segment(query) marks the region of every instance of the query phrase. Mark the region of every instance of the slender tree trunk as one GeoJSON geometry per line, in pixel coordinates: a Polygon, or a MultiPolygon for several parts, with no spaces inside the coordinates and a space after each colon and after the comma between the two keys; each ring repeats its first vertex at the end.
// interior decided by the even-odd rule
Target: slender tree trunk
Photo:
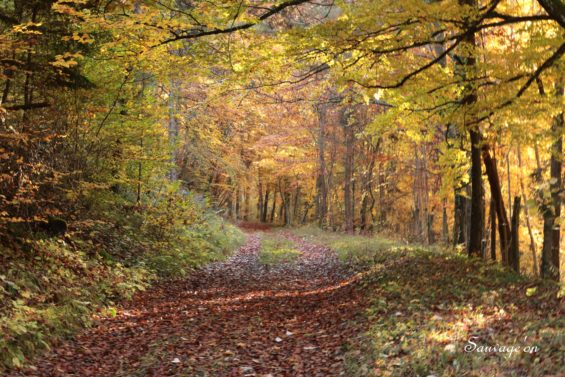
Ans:
{"type": "MultiPolygon", "coordinates": [[[[550,199],[544,201],[542,208],[544,223],[543,229],[544,229],[542,256],[541,274],[543,277],[558,281],[560,280],[560,224],[557,220],[561,215],[561,196],[563,192],[561,172],[562,170],[563,148],[564,114],[562,113],[555,117],[552,126],[552,133],[555,138],[551,148],[550,167],[550,199]]],[[[563,97],[563,87],[561,83],[557,94],[563,97]]]]}
{"type": "Polygon", "coordinates": [[[449,243],[449,229],[448,220],[447,207],[447,203],[446,199],[443,199],[442,204],[442,242],[446,245],[450,244],[449,243]]]}
{"type": "MultiPolygon", "coordinates": [[[[142,181],[142,157],[141,155],[138,164],[138,173],[137,192],[136,203],[139,204],[141,203],[141,199],[142,181]]],[[[143,142],[143,134],[140,139],[140,153],[143,154],[144,143],[143,142]]]]}
{"type": "Polygon", "coordinates": [[[236,195],[235,206],[235,212],[234,210],[235,219],[238,220],[242,217],[240,217],[241,209],[241,194],[239,184],[236,188],[235,197],[236,195]]]}
{"type": "Polygon", "coordinates": [[[454,225],[453,232],[454,230],[453,240],[454,246],[462,245],[466,244],[466,236],[467,222],[466,211],[467,203],[468,199],[464,196],[461,189],[455,189],[454,200],[454,225]]]}
{"type": "Polygon", "coordinates": [[[285,213],[285,209],[284,194],[279,188],[279,194],[281,201],[278,211],[278,218],[281,223],[282,221],[282,225],[286,225],[285,213]]]}
{"type": "Polygon", "coordinates": [[[490,208],[489,212],[490,222],[490,256],[491,260],[496,261],[496,235],[497,229],[496,212],[494,200],[490,199],[490,208]]]}
{"type": "Polygon", "coordinates": [[[352,190],[353,176],[353,165],[354,143],[354,129],[352,124],[350,124],[351,121],[352,109],[346,108],[343,113],[342,126],[343,124],[345,143],[346,149],[344,161],[344,211],[345,231],[350,233],[354,231],[353,216],[354,218],[353,205],[353,194],[352,190]]]}
{"type": "MultiPolygon", "coordinates": [[[[11,68],[7,68],[4,70],[4,74],[6,78],[4,89],[2,93],[2,97],[0,105],[4,105],[8,101],[11,88],[12,81],[15,73],[14,69],[11,68]]],[[[12,55],[12,59],[16,61],[16,54],[15,51],[12,55]]]]}
{"type": "Polygon", "coordinates": [[[508,218],[512,218],[512,213],[513,207],[511,206],[512,200],[511,202],[512,194],[511,179],[510,166],[510,162],[509,158],[510,154],[510,150],[509,149],[506,155],[506,163],[507,187],[507,193],[509,208],[508,218]]]}
{"type": "Polygon", "coordinates": [[[514,203],[512,213],[512,229],[511,242],[509,254],[509,265],[515,272],[520,272],[520,263],[519,240],[519,221],[521,205],[521,199],[519,195],[514,198],[514,203]]]}
{"type": "Polygon", "coordinates": [[[269,185],[266,185],[265,194],[263,204],[263,208],[261,216],[261,222],[267,222],[268,209],[269,197],[270,193],[269,189],[269,185]]]}
{"type": "Polygon", "coordinates": [[[491,197],[494,202],[495,210],[497,214],[500,239],[500,246],[502,262],[504,265],[508,265],[508,255],[510,243],[511,233],[510,225],[507,217],[507,213],[505,208],[496,161],[490,154],[488,145],[483,145],[483,158],[490,187],[491,193],[491,197]]]}
{"type": "Polygon", "coordinates": [[[285,217],[284,215],[285,225],[287,226],[291,226],[293,221],[292,213],[291,208],[291,196],[290,192],[285,192],[284,197],[285,197],[284,204],[284,211],[285,217]]]}
{"type": "Polygon", "coordinates": [[[298,221],[296,220],[299,219],[299,215],[301,198],[301,187],[298,185],[296,188],[294,197],[293,210],[292,212],[294,221],[298,221]]]}
{"type": "Polygon", "coordinates": [[[258,191],[257,198],[256,218],[260,223],[262,220],[262,216],[264,204],[263,189],[263,184],[260,175],[259,176],[257,190],[258,191]]]}
{"type": "MultiPolygon", "coordinates": [[[[171,78],[170,83],[168,103],[169,110],[168,129],[169,144],[171,149],[171,168],[169,172],[169,178],[172,182],[178,179],[177,158],[176,144],[178,139],[179,131],[178,125],[176,117],[177,109],[177,104],[175,98],[175,92],[178,85],[177,81],[171,78]]],[[[239,194],[236,199],[236,203],[239,203],[239,194]]],[[[237,216],[239,216],[239,207],[237,210],[237,216]]]]}
{"type": "Polygon", "coordinates": [[[305,203],[304,208],[304,212],[302,217],[301,224],[305,224],[307,220],[309,211],[312,206],[313,205],[309,203],[305,203]]]}
{"type": "Polygon", "coordinates": [[[288,227],[291,223],[290,200],[290,194],[288,191],[288,186],[285,181],[285,185],[282,184],[282,179],[279,179],[279,192],[281,199],[280,216],[283,220],[283,224],[288,227]]]}
{"type": "Polygon", "coordinates": [[[273,202],[270,215],[270,223],[274,223],[275,216],[276,210],[277,191],[277,190],[276,186],[275,184],[275,188],[273,198],[273,202]]]}
{"type": "Polygon", "coordinates": [[[471,207],[470,232],[468,246],[468,256],[482,256],[482,247],[484,227],[484,196],[482,179],[481,158],[480,145],[482,141],[480,135],[477,131],[470,130],[471,148],[471,207]]]}
{"type": "Polygon", "coordinates": [[[318,173],[317,182],[316,211],[320,227],[325,227],[327,219],[327,201],[328,193],[326,171],[325,153],[326,135],[326,107],[323,105],[319,105],[317,109],[319,120],[319,133],[317,142],[318,146],[318,173]]]}
{"type": "Polygon", "coordinates": [[[528,198],[526,193],[522,170],[523,168],[521,154],[521,148],[519,145],[517,148],[517,155],[519,167],[519,179],[521,194],[524,199],[524,211],[526,219],[526,223],[528,231],[530,242],[530,249],[532,256],[533,270],[534,276],[539,274],[537,259],[537,253],[535,240],[532,229],[529,211],[528,204],[528,198]]]}
{"type": "Polygon", "coordinates": [[[243,218],[244,222],[249,220],[249,215],[251,211],[250,195],[250,191],[248,186],[246,182],[243,188],[244,209],[243,218]]]}
{"type": "Polygon", "coordinates": [[[369,144],[367,150],[369,160],[368,165],[366,171],[363,175],[361,208],[360,211],[360,226],[363,231],[366,231],[368,227],[368,218],[369,200],[372,195],[373,186],[372,186],[374,166],[375,166],[376,153],[379,149],[380,141],[374,146],[372,145],[370,140],[366,142],[369,144]]]}

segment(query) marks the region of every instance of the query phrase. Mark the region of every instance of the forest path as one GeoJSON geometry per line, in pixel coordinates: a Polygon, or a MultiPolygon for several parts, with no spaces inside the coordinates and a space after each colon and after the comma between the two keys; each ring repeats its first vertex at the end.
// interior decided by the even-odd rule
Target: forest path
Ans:
{"type": "Polygon", "coordinates": [[[283,376],[343,376],[345,345],[362,331],[361,311],[366,305],[356,280],[340,262],[332,251],[324,247],[311,244],[286,232],[282,236],[293,241],[302,254],[296,262],[265,266],[259,262],[260,234],[251,232],[245,245],[226,261],[211,264],[186,279],[159,285],[139,295],[119,309],[117,316],[101,320],[96,326],[57,348],[35,362],[36,369],[25,371],[24,376],[185,376],[196,377],[249,376],[268,377],[283,376]]]}

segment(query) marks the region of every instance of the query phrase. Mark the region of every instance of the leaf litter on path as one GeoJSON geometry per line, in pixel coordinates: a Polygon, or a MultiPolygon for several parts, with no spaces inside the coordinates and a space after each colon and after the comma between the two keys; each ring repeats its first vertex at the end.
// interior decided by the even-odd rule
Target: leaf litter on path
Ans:
{"type": "Polygon", "coordinates": [[[236,254],[226,261],[211,264],[183,280],[166,282],[138,295],[131,301],[122,306],[115,317],[100,320],[97,325],[58,347],[34,363],[36,367],[17,372],[14,376],[205,376],[213,377],[270,376],[308,377],[345,375],[343,361],[344,346],[362,330],[362,309],[366,304],[359,288],[348,269],[340,263],[332,251],[322,246],[310,244],[288,233],[282,235],[294,242],[302,253],[298,261],[265,267],[259,262],[260,234],[248,234],[248,241],[236,254]]]}

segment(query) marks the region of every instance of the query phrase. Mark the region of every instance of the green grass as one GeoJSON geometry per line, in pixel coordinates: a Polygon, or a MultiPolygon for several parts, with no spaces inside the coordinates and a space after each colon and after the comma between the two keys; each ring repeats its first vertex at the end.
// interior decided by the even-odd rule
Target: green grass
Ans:
{"type": "Polygon", "coordinates": [[[439,377],[472,376],[526,376],[530,377],[560,375],[559,367],[565,364],[565,336],[563,330],[565,321],[560,314],[559,286],[550,282],[531,280],[499,266],[479,260],[472,260],[451,250],[410,245],[402,245],[376,237],[372,238],[329,233],[308,229],[301,229],[296,232],[310,240],[335,248],[343,261],[351,260],[366,267],[361,283],[365,288],[370,304],[365,314],[369,322],[368,330],[360,340],[348,346],[346,361],[349,377],[385,376],[400,377],[435,375],[439,377]],[[520,347],[521,353],[497,353],[464,352],[470,336],[479,336],[476,344],[486,346],[503,345],[520,347]],[[523,351],[525,346],[537,346],[541,351],[533,354],[523,351]]]}
{"type": "Polygon", "coordinates": [[[369,237],[331,232],[326,232],[316,227],[307,226],[294,230],[295,234],[315,242],[324,244],[334,250],[341,261],[360,267],[373,265],[379,262],[381,258],[389,257],[392,249],[399,246],[399,243],[382,237],[369,237]]]}
{"type": "Polygon", "coordinates": [[[259,257],[260,262],[265,265],[272,265],[284,263],[293,263],[301,255],[300,251],[296,249],[293,242],[278,235],[264,235],[261,241],[261,247],[259,257]]]}

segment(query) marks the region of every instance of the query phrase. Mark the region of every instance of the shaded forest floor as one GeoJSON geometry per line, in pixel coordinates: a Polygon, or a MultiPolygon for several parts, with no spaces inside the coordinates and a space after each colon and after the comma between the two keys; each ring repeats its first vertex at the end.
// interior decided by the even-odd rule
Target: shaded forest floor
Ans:
{"type": "Polygon", "coordinates": [[[333,252],[326,247],[304,242],[299,238],[287,233],[281,237],[291,240],[300,254],[296,260],[279,263],[264,263],[260,260],[261,236],[255,233],[249,235],[247,243],[232,257],[226,261],[211,264],[185,280],[165,283],[140,294],[120,309],[115,317],[103,319],[92,329],[81,334],[74,340],[64,344],[34,363],[35,367],[23,371],[21,375],[32,376],[168,376],[344,376],[344,361],[345,345],[361,332],[362,297],[354,276],[343,267],[333,252]]]}
{"type": "Polygon", "coordinates": [[[202,377],[271,376],[341,376],[354,377],[385,376],[559,376],[564,365],[563,304],[556,285],[524,278],[483,261],[473,261],[452,252],[398,244],[377,238],[331,234],[306,229],[280,232],[250,233],[246,245],[228,260],[211,264],[186,279],[164,283],[138,295],[120,308],[114,317],[101,319],[97,325],[34,362],[34,366],[12,376],[189,376],[202,377]],[[516,352],[464,352],[471,336],[477,346],[513,346],[516,352]],[[537,352],[525,352],[527,346],[538,347],[537,352]]]}

